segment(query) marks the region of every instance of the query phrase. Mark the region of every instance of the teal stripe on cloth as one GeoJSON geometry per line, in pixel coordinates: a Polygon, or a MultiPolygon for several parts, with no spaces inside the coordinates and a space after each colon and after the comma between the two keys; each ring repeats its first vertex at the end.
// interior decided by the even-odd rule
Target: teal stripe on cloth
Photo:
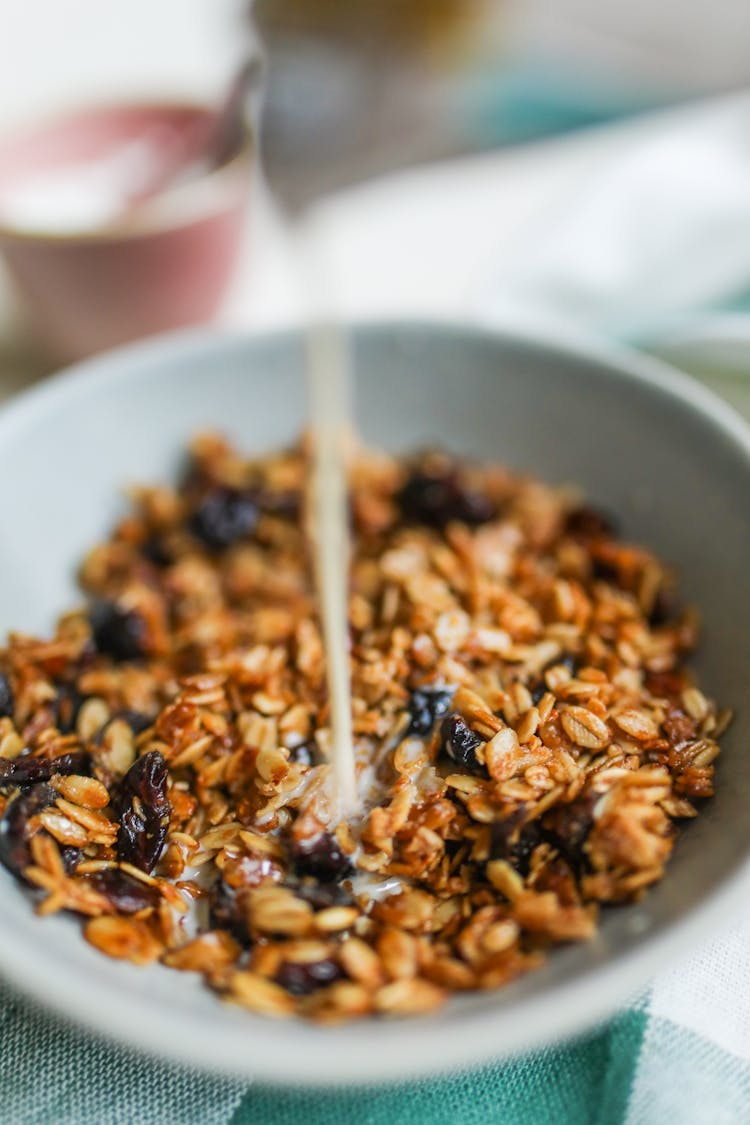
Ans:
{"type": "Polygon", "coordinates": [[[231,1125],[435,1125],[617,1125],[625,1121],[632,1083],[648,1018],[644,1009],[623,1012],[602,1028],[570,1044],[536,1052],[509,1063],[487,1067],[451,1077],[376,1088],[322,1091],[286,1090],[258,1085],[250,1087],[232,1118],[231,1125]]]}
{"type": "Polygon", "coordinates": [[[3,987],[0,991],[0,1121],[19,1125],[351,1125],[547,1125],[619,1125],[624,1121],[649,1016],[643,1007],[624,1011],[608,1024],[568,1045],[547,1048],[506,1064],[489,1066],[453,1076],[377,1088],[320,1091],[285,1090],[212,1076],[153,1059],[103,1041],[65,1023],[3,987]]]}

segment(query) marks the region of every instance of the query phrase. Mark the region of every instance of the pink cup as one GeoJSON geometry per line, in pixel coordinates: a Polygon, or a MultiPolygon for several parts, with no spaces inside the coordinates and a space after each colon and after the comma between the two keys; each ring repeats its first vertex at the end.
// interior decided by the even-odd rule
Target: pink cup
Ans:
{"type": "Polygon", "coordinates": [[[237,257],[252,180],[254,149],[249,133],[225,162],[106,218],[101,224],[44,229],[44,222],[14,220],[8,199],[22,199],[24,184],[42,184],[45,172],[52,177],[69,167],[107,158],[122,146],[146,137],[175,136],[182,129],[190,136],[214,117],[214,110],[190,105],[146,104],[109,106],[78,111],[0,142],[0,248],[24,302],[34,334],[59,358],[74,359],[157,332],[209,321],[215,316],[237,257]]]}

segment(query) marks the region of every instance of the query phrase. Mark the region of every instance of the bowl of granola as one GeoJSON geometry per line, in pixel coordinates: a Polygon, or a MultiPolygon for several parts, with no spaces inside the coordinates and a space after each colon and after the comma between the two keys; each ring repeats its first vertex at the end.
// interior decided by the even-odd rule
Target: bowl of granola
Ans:
{"type": "Polygon", "coordinates": [[[361,803],[356,816],[337,822],[325,804],[331,722],[305,515],[309,449],[305,440],[304,341],[294,332],[249,338],[175,336],[93,360],[27,394],[0,415],[3,542],[0,560],[0,736],[0,949],[17,985],[70,1017],[145,1050],[213,1069],[294,1084],[366,1081],[448,1070],[580,1031],[728,917],[748,888],[747,674],[750,435],[732,411],[694,383],[650,359],[457,326],[390,324],[354,329],[358,435],[349,480],[352,536],[349,609],[352,715],[361,803]]]}

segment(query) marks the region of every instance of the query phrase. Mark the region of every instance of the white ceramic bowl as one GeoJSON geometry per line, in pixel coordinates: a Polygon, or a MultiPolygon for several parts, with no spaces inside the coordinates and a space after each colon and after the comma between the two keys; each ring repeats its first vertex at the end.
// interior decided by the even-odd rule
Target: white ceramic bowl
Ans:
{"type": "MultiPolygon", "coordinates": [[[[465,328],[393,325],[362,328],[356,336],[359,422],[365,437],[395,450],[441,441],[460,452],[496,458],[554,481],[578,481],[594,501],[620,514],[626,535],[645,541],[682,570],[685,593],[702,607],[706,632],[698,664],[707,689],[738,712],[719,763],[717,796],[681,837],[665,880],[639,904],[605,912],[596,941],[555,951],[543,969],[497,993],[464,995],[428,1018],[321,1029],[296,1022],[274,1022],[222,1004],[191,975],[112,962],[88,947],[71,917],[36,918],[22,889],[5,871],[0,872],[0,953],[2,970],[16,985],[71,1017],[130,1044],[208,1067],[290,1084],[376,1080],[464,1066],[577,1031],[605,1014],[667,962],[719,931],[748,888],[750,780],[750,566],[750,435],[738,416],[702,388],[658,363],[623,354],[578,353],[567,347],[465,328]]],[[[303,349],[298,335],[283,334],[253,339],[174,337],[98,359],[32,391],[0,414],[0,628],[44,629],[75,596],[74,568],[83,551],[106,531],[119,509],[118,490],[127,481],[169,479],[186,439],[195,429],[217,426],[250,451],[275,446],[296,436],[304,422],[303,349]]]]}

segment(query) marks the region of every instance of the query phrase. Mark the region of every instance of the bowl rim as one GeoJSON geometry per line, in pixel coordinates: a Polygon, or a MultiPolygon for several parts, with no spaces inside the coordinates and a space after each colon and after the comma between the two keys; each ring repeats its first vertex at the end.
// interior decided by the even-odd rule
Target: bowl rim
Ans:
{"type": "MultiPolygon", "coordinates": [[[[207,172],[173,189],[161,192],[145,200],[124,217],[116,217],[92,228],[74,229],[67,231],[47,230],[43,226],[22,229],[4,221],[0,206],[0,238],[8,245],[26,244],[67,247],[83,244],[115,243],[170,231],[215,215],[226,207],[236,184],[244,180],[250,186],[257,148],[255,126],[245,118],[241,143],[231,157],[207,172]]],[[[192,111],[207,115],[215,114],[217,107],[208,102],[189,98],[144,97],[113,99],[94,103],[80,102],[48,115],[42,115],[0,135],[0,150],[12,146],[23,138],[85,116],[101,116],[124,111],[192,111]]]]}
{"type": "MultiPolygon", "coordinates": [[[[561,980],[509,1007],[457,1013],[446,1023],[429,1023],[429,1017],[377,1025],[383,1031],[374,1044],[347,1034],[346,1028],[310,1027],[297,1022],[267,1021],[260,1036],[254,1027],[247,1037],[237,1034],[236,1026],[210,1027],[209,1037],[197,1037],[177,1013],[154,1008],[145,1021],[138,999],[129,997],[126,985],[98,982],[96,990],[81,989],[77,974],[59,974],[54,957],[40,962],[33,949],[19,948],[0,920],[0,966],[13,966],[12,987],[108,1039],[200,1069],[287,1086],[365,1085],[455,1072],[573,1037],[609,1015],[620,1002],[644,986],[661,966],[701,941],[716,935],[717,927],[745,902],[750,884],[750,851],[708,894],[662,931],[638,938],[638,944],[580,977],[561,980]],[[348,1066],[345,1074],[333,1074],[331,1062],[336,1056],[348,1066]]],[[[547,330],[511,331],[456,319],[437,322],[372,318],[351,324],[354,334],[420,333],[530,349],[547,355],[602,363],[602,377],[629,381],[657,389],[677,399],[739,447],[750,467],[750,429],[735,410],[694,380],[659,361],[619,345],[568,338],[547,330]]],[[[25,426],[69,397],[85,396],[91,386],[117,385],[137,377],[165,360],[187,360],[196,355],[213,356],[302,339],[298,326],[260,333],[232,333],[200,330],[172,333],[86,360],[31,388],[0,410],[0,444],[19,426],[25,426]]]]}

